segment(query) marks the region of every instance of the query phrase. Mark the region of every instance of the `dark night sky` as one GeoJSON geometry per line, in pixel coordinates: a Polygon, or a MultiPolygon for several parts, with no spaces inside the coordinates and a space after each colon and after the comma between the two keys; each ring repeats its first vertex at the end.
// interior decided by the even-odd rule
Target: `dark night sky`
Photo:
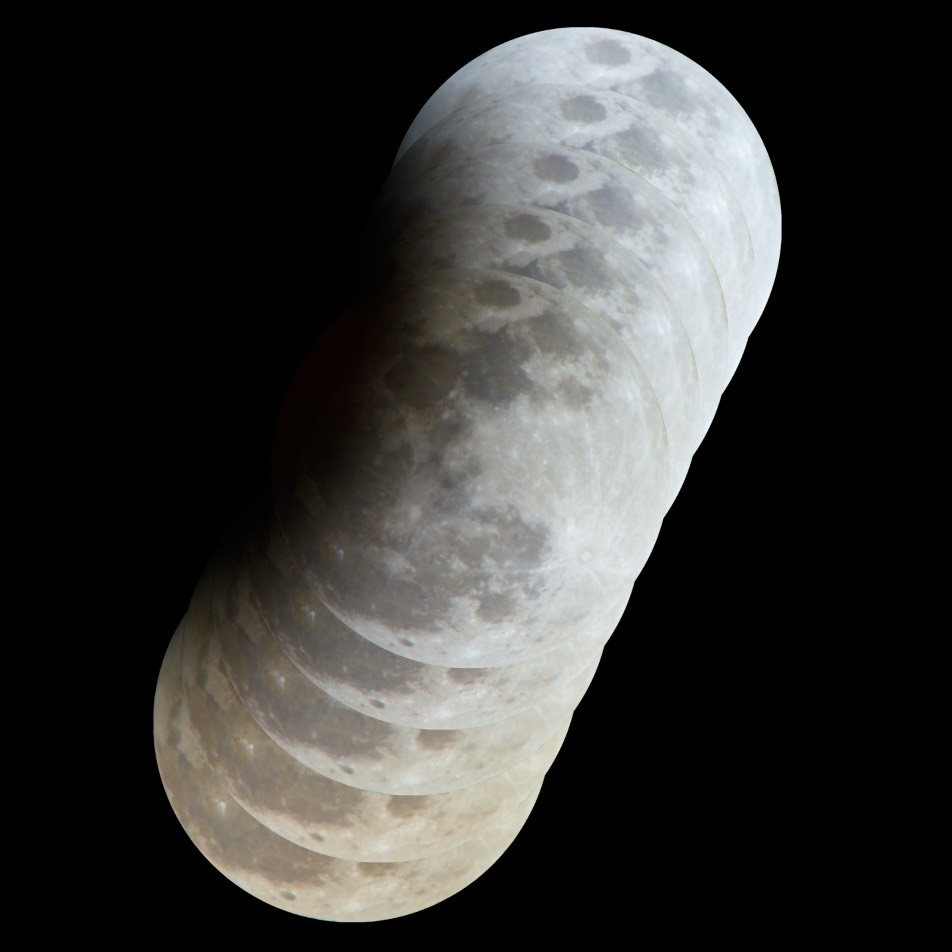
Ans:
{"type": "Polygon", "coordinates": [[[803,822],[795,771],[811,699],[793,683],[809,648],[814,580],[808,555],[821,533],[808,502],[818,477],[812,428],[818,404],[803,389],[820,376],[797,274],[806,259],[802,207],[806,87],[795,95],[788,82],[799,58],[772,30],[758,37],[742,14],[712,13],[699,22],[684,10],[619,18],[597,2],[584,8],[586,23],[646,34],[692,57],[722,81],[747,110],[771,153],[784,205],[785,243],[777,285],[631,601],[527,826],[512,848],[480,881],[434,909],[388,924],[348,927],[294,918],[247,896],[214,871],[187,839],[167,804],[151,750],[151,703],[161,657],[230,510],[267,472],[270,431],[285,385],[310,344],[348,301],[347,259],[403,134],[420,106],[445,78],[476,55],[516,35],[574,23],[554,17],[467,21],[453,10],[423,31],[406,22],[376,23],[355,7],[334,30],[289,22],[167,23],[131,36],[104,116],[122,145],[115,169],[129,200],[118,210],[119,302],[129,314],[128,363],[121,364],[103,417],[111,469],[102,479],[116,487],[115,577],[121,580],[123,618],[135,618],[126,739],[135,788],[134,835],[118,837],[117,859],[144,929],[168,940],[192,934],[224,944],[237,937],[377,942],[389,937],[452,940],[454,927],[476,938],[502,937],[502,923],[547,942],[571,921],[597,941],[601,925],[629,940],[664,927],[671,936],[744,922],[749,907],[772,908],[803,822]]]}

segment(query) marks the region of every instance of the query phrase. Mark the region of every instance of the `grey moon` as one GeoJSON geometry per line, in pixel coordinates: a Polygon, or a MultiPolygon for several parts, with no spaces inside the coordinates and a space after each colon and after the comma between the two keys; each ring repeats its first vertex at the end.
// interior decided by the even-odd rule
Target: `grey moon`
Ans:
{"type": "Polygon", "coordinates": [[[382,921],[422,911],[458,892],[491,868],[518,835],[543,787],[603,656],[774,284],[781,244],[780,201],[771,164],[758,132],[732,95],[709,73],[677,52],[645,37],[596,28],[569,28],[521,36],[479,56],[437,88],[409,127],[355,250],[356,289],[348,309],[310,351],[291,380],[275,424],[270,491],[231,526],[205,570],[161,664],[153,707],[153,739],[161,781],[176,817],[201,854],[235,885],[270,906],[304,917],[343,922],[382,921]]]}

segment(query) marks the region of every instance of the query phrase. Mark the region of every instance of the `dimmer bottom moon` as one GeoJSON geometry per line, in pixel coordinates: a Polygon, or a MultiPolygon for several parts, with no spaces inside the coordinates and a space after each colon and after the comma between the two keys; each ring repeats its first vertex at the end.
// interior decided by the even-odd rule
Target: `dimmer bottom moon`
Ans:
{"type": "MultiPolygon", "coordinates": [[[[161,670],[154,708],[155,747],[162,781],[178,819],[201,853],[236,885],[269,904],[304,916],[337,921],[370,921],[397,917],[426,908],[454,894],[483,874],[508,847],[528,817],[541,787],[540,779],[512,808],[480,829],[477,836],[418,859],[393,862],[371,862],[337,858],[307,849],[268,829],[235,801],[215,773],[192,729],[180,689],[183,636],[180,629],[171,642],[161,670]]],[[[396,824],[402,820],[400,804],[395,805],[392,820],[396,824]]]]}

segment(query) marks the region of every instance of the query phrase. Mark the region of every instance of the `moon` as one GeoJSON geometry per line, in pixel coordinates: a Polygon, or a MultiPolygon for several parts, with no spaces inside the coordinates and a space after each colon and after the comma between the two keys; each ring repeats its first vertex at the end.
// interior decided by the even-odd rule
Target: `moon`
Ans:
{"type": "Polygon", "coordinates": [[[455,73],[427,101],[408,130],[397,153],[398,163],[406,151],[437,123],[467,103],[525,87],[567,83],[618,93],[657,113],[666,124],[674,124],[710,155],[714,167],[723,177],[742,208],[751,239],[755,263],[752,273],[747,335],[762,312],[774,281],[779,260],[781,236],[780,202],[772,166],[757,130],[735,98],[706,70],[673,49],[645,37],[599,28],[542,31],[515,39],[484,53],[455,73]]]}
{"type": "Polygon", "coordinates": [[[606,324],[573,298],[540,282],[496,271],[441,270],[375,299],[319,344],[299,373],[277,427],[278,482],[275,498],[279,521],[308,581],[326,606],[352,630],[395,653],[427,663],[479,668],[527,660],[567,641],[606,642],[655,539],[668,490],[668,441],[657,398],[635,357],[606,324]],[[628,479],[637,481],[639,493],[628,491],[628,479]]]}
{"type": "Polygon", "coordinates": [[[442,162],[451,152],[463,156],[473,155],[483,148],[509,142],[545,142],[586,151],[609,159],[643,179],[671,203],[695,231],[710,256],[724,296],[729,325],[734,326],[730,349],[734,364],[747,337],[736,329],[752,327],[750,291],[753,252],[748,225],[740,204],[709,154],[682,130],[675,118],[651,105],[621,94],[589,87],[561,85],[531,86],[478,100],[474,105],[458,109],[438,122],[414,143],[409,153],[426,151],[427,156],[440,155],[442,162]]]}
{"type": "MultiPolygon", "coordinates": [[[[478,836],[435,853],[399,862],[362,861],[338,858],[301,846],[258,821],[228,793],[209,763],[204,745],[196,736],[180,690],[182,641],[181,631],[172,639],[160,673],[154,705],[154,734],[156,754],[163,783],[177,817],[202,854],[236,884],[259,899],[284,910],[306,916],[337,921],[371,921],[396,917],[423,909],[453,894],[483,873],[508,846],[525,821],[538,794],[538,784],[512,808],[484,825],[477,825],[478,836]]],[[[404,818],[397,805],[390,826],[399,825],[404,818]]]]}
{"type": "Polygon", "coordinates": [[[172,808],[198,849],[232,882],[267,903],[306,917],[369,922],[423,910],[470,884],[504,852],[528,817],[612,634],[769,293],[779,256],[780,214],[772,168],[755,129],[727,91],[695,63],[650,40],[606,30],[574,28],[521,37],[480,57],[441,86],[413,123],[370,217],[361,255],[363,294],[313,350],[291,382],[275,431],[272,495],[226,539],[205,573],[163,662],[154,703],[155,756],[172,808]]]}

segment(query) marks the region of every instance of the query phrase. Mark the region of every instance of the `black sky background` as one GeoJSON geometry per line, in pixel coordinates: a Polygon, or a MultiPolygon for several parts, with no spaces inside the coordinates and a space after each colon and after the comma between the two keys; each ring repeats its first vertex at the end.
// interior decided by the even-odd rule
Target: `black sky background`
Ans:
{"type": "MultiPolygon", "coordinates": [[[[195,849],[173,815],[158,777],[150,738],[153,689],[163,654],[230,512],[267,477],[270,432],[285,386],[307,349],[350,300],[349,257],[407,126],[431,93],[456,69],[499,42],[536,30],[576,24],[577,18],[466,14],[454,9],[436,22],[382,21],[358,8],[339,12],[336,26],[260,20],[137,24],[103,62],[89,64],[112,149],[103,158],[116,200],[107,213],[115,248],[108,305],[126,316],[119,351],[98,384],[104,451],[99,479],[111,510],[98,575],[120,593],[110,624],[127,628],[126,716],[117,733],[130,806],[112,817],[122,889],[158,939],[267,940],[452,942],[456,929],[478,939],[502,938],[508,928],[548,944],[571,924],[596,941],[752,928],[750,914],[790,916],[791,896],[818,901],[800,875],[825,767],[806,754],[824,684],[814,608],[825,583],[810,561],[825,532],[811,503],[823,478],[816,437],[821,413],[815,391],[825,372],[807,318],[814,306],[799,277],[816,229],[808,220],[810,87],[790,84],[807,52],[739,13],[694,17],[680,10],[619,16],[611,6],[587,4],[582,22],[651,36],[694,59],[721,80],[747,110],[772,156],[784,209],[784,248],[775,290],[675,504],[530,819],[509,852],[474,885],[430,910],[390,923],[350,926],[301,919],[270,908],[226,881],[195,849]]],[[[106,919],[90,907],[90,925],[106,929],[106,919]]]]}

